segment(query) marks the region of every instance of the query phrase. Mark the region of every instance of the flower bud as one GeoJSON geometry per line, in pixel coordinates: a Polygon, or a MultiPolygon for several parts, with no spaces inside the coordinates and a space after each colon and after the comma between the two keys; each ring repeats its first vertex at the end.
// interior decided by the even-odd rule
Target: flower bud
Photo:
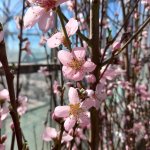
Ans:
{"type": "Polygon", "coordinates": [[[113,43],[113,47],[112,51],[113,53],[120,49],[121,47],[121,46],[120,42],[117,42],[117,41],[113,43]]]}
{"type": "Polygon", "coordinates": [[[88,83],[95,83],[96,81],[96,79],[94,75],[92,74],[88,75],[86,75],[86,79],[88,83]]]}
{"type": "Polygon", "coordinates": [[[7,135],[2,135],[1,137],[1,141],[0,141],[2,145],[6,140],[7,138],[7,135]]]}
{"type": "Polygon", "coordinates": [[[10,128],[11,128],[13,132],[14,130],[14,123],[12,121],[10,124],[10,128]]]}

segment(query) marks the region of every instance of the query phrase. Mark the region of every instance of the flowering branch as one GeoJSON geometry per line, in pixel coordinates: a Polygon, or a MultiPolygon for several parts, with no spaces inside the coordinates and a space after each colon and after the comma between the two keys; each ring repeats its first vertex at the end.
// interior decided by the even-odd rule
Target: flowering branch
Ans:
{"type": "Polygon", "coordinates": [[[60,19],[63,30],[65,37],[67,41],[67,47],[71,52],[71,46],[69,38],[67,34],[67,33],[64,23],[61,11],[60,7],[58,7],[57,10],[58,15],[60,19]]]}
{"type": "MultiPolygon", "coordinates": [[[[14,125],[15,131],[18,147],[19,150],[22,150],[23,145],[22,140],[22,134],[20,126],[19,117],[17,111],[17,107],[15,99],[15,93],[13,83],[13,77],[14,79],[13,73],[9,69],[8,62],[7,58],[5,44],[3,40],[0,44],[0,62],[1,62],[5,72],[8,88],[9,92],[10,100],[11,107],[10,105],[10,114],[12,118],[14,125]]],[[[0,23],[0,30],[2,30],[2,26],[0,23]]]]}
{"type": "Polygon", "coordinates": [[[22,47],[23,37],[22,39],[23,35],[23,20],[25,8],[25,0],[23,0],[23,4],[22,15],[20,23],[19,21],[20,25],[20,31],[19,40],[20,38],[19,47],[19,52],[18,61],[17,76],[16,91],[16,95],[18,101],[18,98],[20,90],[19,83],[20,69],[21,61],[22,47]]]}
{"type": "Polygon", "coordinates": [[[124,45],[115,55],[112,55],[112,57],[105,61],[102,65],[103,66],[109,63],[109,61],[110,63],[112,59],[113,59],[121,53],[128,45],[128,44],[132,43],[130,42],[136,38],[134,37],[137,37],[143,30],[150,21],[150,16],[143,24],[135,33],[124,45]]]}
{"type": "MultiPolygon", "coordinates": [[[[89,39],[81,33],[79,29],[78,29],[76,33],[77,33],[78,36],[88,44],[89,47],[90,45],[90,48],[92,44],[90,39],[89,39]]],[[[64,14],[62,12],[61,15],[66,22],[68,22],[68,20],[64,14]]]]}

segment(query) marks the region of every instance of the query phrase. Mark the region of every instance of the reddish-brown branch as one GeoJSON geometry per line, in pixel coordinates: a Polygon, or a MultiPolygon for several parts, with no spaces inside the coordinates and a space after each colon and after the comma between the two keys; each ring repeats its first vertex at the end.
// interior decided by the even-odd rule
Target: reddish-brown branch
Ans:
{"type": "MultiPolygon", "coordinates": [[[[92,47],[92,60],[97,66],[93,73],[94,73],[95,76],[97,81],[93,86],[93,90],[95,90],[96,86],[96,85],[99,81],[99,69],[98,65],[100,60],[99,44],[99,6],[100,1],[98,0],[93,0],[91,9],[90,18],[90,32],[92,47]]],[[[98,150],[100,140],[99,137],[99,118],[98,111],[94,108],[92,108],[91,113],[91,150],[98,150]]]]}
{"type": "Polygon", "coordinates": [[[17,107],[15,99],[15,94],[13,82],[14,77],[12,72],[10,71],[12,70],[9,70],[8,62],[6,52],[5,44],[6,43],[2,42],[0,44],[0,62],[1,62],[5,72],[8,88],[9,92],[10,100],[11,107],[10,105],[10,114],[12,118],[14,125],[15,131],[18,147],[19,150],[22,150],[23,145],[22,140],[22,134],[20,126],[19,117],[17,111],[17,107]]]}

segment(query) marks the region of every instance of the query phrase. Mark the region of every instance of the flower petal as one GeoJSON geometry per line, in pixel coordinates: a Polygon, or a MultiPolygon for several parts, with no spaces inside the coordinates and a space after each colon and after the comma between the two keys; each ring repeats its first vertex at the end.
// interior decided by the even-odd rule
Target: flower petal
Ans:
{"type": "Polygon", "coordinates": [[[55,128],[47,127],[46,127],[43,133],[42,138],[44,141],[48,142],[52,140],[52,139],[57,137],[57,132],[55,128]]]}
{"type": "Polygon", "coordinates": [[[79,99],[78,93],[76,89],[72,87],[71,86],[68,93],[70,104],[78,104],[80,102],[79,99]]]}
{"type": "Polygon", "coordinates": [[[84,140],[88,140],[87,139],[84,133],[83,134],[83,129],[79,128],[76,129],[77,135],[78,135],[80,139],[84,140]]]}
{"type": "Polygon", "coordinates": [[[64,142],[68,142],[72,140],[73,138],[73,137],[65,132],[64,133],[62,137],[62,144],[64,142]]]}
{"type": "Polygon", "coordinates": [[[91,107],[95,107],[95,100],[92,98],[88,98],[82,102],[81,105],[81,109],[82,107],[85,111],[91,108],[91,107]]]}
{"type": "Polygon", "coordinates": [[[68,106],[57,106],[54,111],[55,116],[60,117],[60,118],[63,117],[65,118],[69,116],[70,107],[68,106]]]}
{"type": "Polygon", "coordinates": [[[0,150],[5,150],[5,145],[1,144],[0,145],[0,150]]]}
{"type": "Polygon", "coordinates": [[[68,23],[67,23],[65,27],[67,32],[68,36],[70,36],[74,34],[75,34],[78,29],[78,23],[76,19],[72,18],[71,18],[68,23]]]}
{"type": "Polygon", "coordinates": [[[76,71],[72,69],[72,68],[67,66],[63,66],[62,69],[64,77],[67,77],[65,78],[71,79],[72,77],[76,72],[76,71]]]}
{"type": "Polygon", "coordinates": [[[32,6],[34,7],[30,7],[27,11],[24,17],[24,28],[30,28],[34,26],[39,20],[41,16],[42,16],[45,11],[44,8],[43,8],[39,6],[32,6]]]}
{"type": "Polygon", "coordinates": [[[61,32],[57,32],[57,33],[52,36],[52,37],[47,40],[47,43],[49,48],[53,48],[57,47],[62,43],[63,35],[61,32]]]}
{"type": "Polygon", "coordinates": [[[2,107],[4,108],[1,108],[0,114],[1,120],[7,119],[6,118],[9,112],[9,109],[6,107],[2,107]]]}
{"type": "Polygon", "coordinates": [[[86,61],[83,66],[86,72],[92,72],[96,67],[96,66],[93,62],[89,61],[86,61]]]}
{"type": "Polygon", "coordinates": [[[54,17],[53,12],[44,12],[44,13],[40,19],[39,20],[38,25],[41,30],[46,33],[48,30],[54,27],[54,17]]]}
{"type": "Polygon", "coordinates": [[[81,113],[79,116],[79,122],[81,127],[86,127],[90,122],[90,120],[87,114],[85,113],[81,113]]]}
{"type": "Polygon", "coordinates": [[[72,52],[77,59],[80,60],[85,60],[86,51],[84,47],[78,47],[74,48],[72,52]]]}
{"type": "Polygon", "coordinates": [[[9,93],[7,89],[2,89],[4,90],[0,91],[0,100],[4,100],[9,99],[9,93]]]}
{"type": "Polygon", "coordinates": [[[85,74],[86,73],[82,70],[78,71],[70,78],[75,81],[80,81],[84,78],[85,74]]]}
{"type": "Polygon", "coordinates": [[[64,127],[66,131],[68,131],[72,128],[73,128],[76,122],[76,118],[72,116],[71,116],[67,118],[64,123],[64,127]]]}
{"type": "Polygon", "coordinates": [[[60,50],[58,53],[58,58],[63,65],[65,66],[69,66],[69,65],[73,59],[73,55],[69,52],[65,50],[60,50]]]}

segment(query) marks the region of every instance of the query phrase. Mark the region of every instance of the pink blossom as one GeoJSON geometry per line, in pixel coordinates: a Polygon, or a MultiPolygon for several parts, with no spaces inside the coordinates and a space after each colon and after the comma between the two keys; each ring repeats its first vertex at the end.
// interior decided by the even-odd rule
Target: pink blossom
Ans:
{"type": "Polygon", "coordinates": [[[66,2],[68,0],[30,0],[31,3],[35,3],[36,5],[37,6],[30,7],[27,11],[24,17],[24,28],[29,28],[33,27],[37,22],[39,26],[39,27],[43,32],[47,32],[50,28],[53,28],[54,24],[54,20],[53,11],[52,13],[51,9],[58,6],[62,3],[66,2]]]}
{"type": "MultiPolygon", "coordinates": [[[[107,80],[111,81],[115,79],[117,77],[124,74],[125,71],[120,68],[115,66],[112,66],[106,70],[102,78],[103,78],[104,82],[107,78],[107,80]]],[[[103,72],[105,68],[104,66],[101,70],[101,72],[103,72]]]]}
{"type": "Polygon", "coordinates": [[[60,89],[59,91],[60,84],[59,86],[58,81],[55,80],[53,86],[53,92],[56,94],[60,94],[60,89]]]}
{"type": "Polygon", "coordinates": [[[83,134],[83,129],[79,128],[78,127],[75,131],[75,135],[82,140],[86,140],[87,139],[84,133],[83,134]]]}
{"type": "Polygon", "coordinates": [[[135,59],[137,58],[131,58],[131,64],[133,65],[135,65],[139,62],[135,59]]]}
{"type": "Polygon", "coordinates": [[[26,51],[27,54],[30,55],[32,54],[30,46],[30,43],[31,45],[30,41],[26,41],[25,46],[22,50],[26,51]]]}
{"type": "Polygon", "coordinates": [[[142,37],[143,35],[146,39],[148,36],[148,31],[144,30],[142,33],[142,37]]]}
{"type": "Polygon", "coordinates": [[[6,107],[1,107],[0,110],[0,130],[2,127],[2,122],[5,118],[6,119],[7,116],[9,112],[9,109],[6,107]]]}
{"type": "Polygon", "coordinates": [[[142,85],[137,85],[136,88],[137,91],[147,90],[147,85],[145,84],[140,84],[142,85]]]}
{"type": "Polygon", "coordinates": [[[137,19],[139,18],[139,13],[136,11],[134,14],[134,18],[137,19]]]}
{"type": "Polygon", "coordinates": [[[66,131],[68,131],[73,128],[76,122],[80,124],[80,126],[84,126],[88,125],[90,121],[88,116],[87,115],[88,110],[87,112],[87,110],[93,106],[94,106],[93,100],[92,102],[90,98],[86,99],[82,102],[81,101],[79,98],[79,96],[77,90],[75,88],[71,87],[69,90],[68,97],[69,95],[69,100],[70,104],[65,106],[57,106],[54,111],[55,116],[62,118],[65,118],[64,127],[66,131]]]}
{"type": "MultiPolygon", "coordinates": [[[[42,138],[44,141],[48,142],[59,138],[59,134],[61,134],[55,130],[57,129],[50,127],[46,127],[43,133],[42,138]]],[[[61,143],[68,142],[72,140],[74,138],[65,132],[63,132],[62,140],[61,143]]]]}
{"type": "Polygon", "coordinates": [[[37,22],[40,29],[41,30],[44,32],[46,32],[51,28],[53,28],[54,24],[54,19],[53,12],[49,11],[50,12],[46,12],[45,9],[39,6],[32,6],[34,7],[30,7],[27,11],[24,17],[24,28],[25,28],[29,29],[32,28],[37,22]]]}
{"type": "Polygon", "coordinates": [[[134,125],[131,131],[137,135],[144,135],[146,131],[145,128],[145,127],[142,122],[137,122],[139,123],[134,123],[134,125]]]}
{"type": "Polygon", "coordinates": [[[5,150],[5,145],[1,144],[0,145],[0,150],[5,150]]]}
{"type": "Polygon", "coordinates": [[[88,74],[90,75],[86,75],[85,77],[88,83],[95,83],[96,81],[96,79],[94,75],[92,74],[88,74]]]}
{"type": "Polygon", "coordinates": [[[87,89],[86,92],[88,97],[93,97],[94,95],[94,91],[90,89],[87,89]]]}
{"type": "Polygon", "coordinates": [[[38,21],[39,23],[40,18],[42,17],[45,12],[44,8],[43,8],[39,6],[32,6],[34,7],[30,7],[27,11],[24,17],[24,21],[23,19],[24,24],[24,28],[30,28],[34,26],[38,21]]]}
{"type": "Polygon", "coordinates": [[[38,23],[39,29],[41,30],[45,33],[50,29],[54,27],[54,16],[52,11],[49,12],[51,13],[44,13],[42,17],[42,19],[41,17],[38,23]]]}
{"type": "MultiPolygon", "coordinates": [[[[83,129],[81,128],[77,128],[74,133],[73,129],[72,128],[69,132],[70,135],[74,135],[74,139],[76,144],[79,145],[81,142],[81,140],[87,140],[87,139],[84,133],[83,134],[83,129]]],[[[70,147],[70,144],[72,143],[68,143],[67,147],[70,147]]]]}
{"type": "Polygon", "coordinates": [[[57,7],[61,4],[69,0],[30,0],[31,3],[34,3],[44,8],[46,9],[44,10],[48,10],[47,11],[55,7],[57,7]]]}
{"type": "MultiPolygon", "coordinates": [[[[67,41],[65,36],[63,32],[57,32],[57,33],[52,36],[52,37],[47,40],[47,43],[50,48],[54,48],[59,46],[60,44],[64,44],[67,48],[67,41]]],[[[72,17],[66,25],[65,27],[66,29],[66,33],[67,31],[68,37],[69,37],[76,33],[76,32],[78,28],[78,24],[77,20],[76,20],[73,18],[72,17]]]]}
{"type": "Polygon", "coordinates": [[[19,115],[23,115],[27,110],[27,104],[28,98],[25,96],[19,96],[18,99],[18,105],[19,103],[17,110],[19,115]]]}
{"type": "Polygon", "coordinates": [[[126,81],[119,81],[117,82],[120,86],[121,85],[122,88],[127,90],[132,91],[132,84],[130,82],[126,81]]]}
{"type": "Polygon", "coordinates": [[[0,102],[4,102],[5,100],[9,99],[9,93],[7,89],[2,89],[4,90],[0,91],[0,102]]]}
{"type": "Polygon", "coordinates": [[[136,86],[136,90],[137,94],[139,94],[142,100],[146,101],[150,101],[150,93],[149,93],[145,84],[141,84],[141,85],[136,86]]]}
{"type": "Polygon", "coordinates": [[[113,52],[119,50],[121,47],[121,43],[117,41],[113,43],[113,49],[112,50],[113,52]]]}
{"type": "Polygon", "coordinates": [[[83,134],[83,129],[81,128],[77,128],[75,131],[75,133],[73,130],[72,128],[69,132],[70,135],[74,134],[72,133],[74,132],[75,138],[75,139],[78,144],[81,143],[78,141],[83,140],[87,140],[87,139],[84,133],[83,134]]]}
{"type": "Polygon", "coordinates": [[[73,138],[73,137],[65,132],[63,132],[62,141],[62,143],[66,143],[71,141],[73,138]]]}
{"type": "Polygon", "coordinates": [[[46,127],[43,133],[42,138],[44,141],[48,141],[47,142],[52,140],[53,139],[57,138],[57,132],[55,128],[50,127],[46,127]]]}
{"type": "Polygon", "coordinates": [[[88,73],[93,71],[94,70],[96,66],[93,62],[89,61],[86,61],[85,58],[85,49],[82,47],[77,47],[73,49],[72,52],[67,52],[69,51],[62,50],[58,52],[58,57],[60,61],[63,65],[62,69],[63,73],[63,74],[66,78],[71,79],[77,81],[79,81],[83,79],[85,75],[86,71],[88,73]]]}
{"type": "Polygon", "coordinates": [[[0,44],[3,40],[4,36],[4,32],[2,31],[0,31],[0,44]]]}
{"type": "Polygon", "coordinates": [[[112,90],[107,90],[107,96],[112,96],[113,94],[112,90]]]}
{"type": "Polygon", "coordinates": [[[66,2],[66,4],[69,10],[72,11],[73,11],[75,4],[74,0],[70,0],[66,2]]]}
{"type": "Polygon", "coordinates": [[[107,95],[106,90],[106,85],[105,84],[101,82],[102,83],[99,83],[97,84],[95,94],[96,98],[97,98],[102,101],[106,99],[107,95]]]}

